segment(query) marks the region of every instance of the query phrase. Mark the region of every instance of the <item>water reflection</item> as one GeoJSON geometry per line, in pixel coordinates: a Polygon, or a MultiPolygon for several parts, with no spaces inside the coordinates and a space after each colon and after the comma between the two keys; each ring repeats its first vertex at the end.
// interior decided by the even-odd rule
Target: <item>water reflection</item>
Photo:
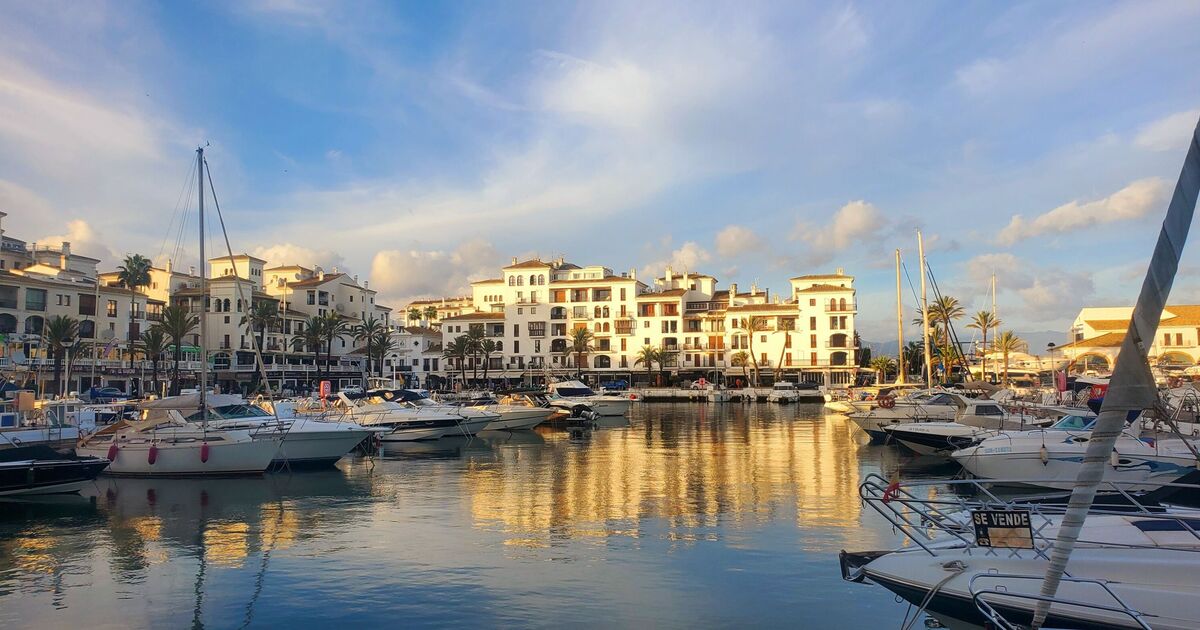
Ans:
{"type": "MultiPolygon", "coordinates": [[[[723,619],[728,623],[819,620],[826,597],[842,591],[833,554],[840,548],[873,548],[891,541],[887,528],[862,511],[856,488],[865,473],[938,474],[939,466],[904,456],[895,448],[870,446],[847,420],[804,406],[637,405],[630,419],[608,419],[593,427],[485,433],[427,443],[389,444],[375,456],[344,459],[335,470],[247,479],[159,480],[103,478],[77,496],[0,504],[0,627],[65,627],[88,624],[158,627],[326,626],[352,618],[361,624],[550,625],[567,608],[585,625],[684,625],[723,619]],[[762,603],[763,581],[787,586],[762,603]],[[710,602],[703,593],[729,593],[710,602]]],[[[887,595],[859,588],[852,593],[865,618],[887,595]]]]}

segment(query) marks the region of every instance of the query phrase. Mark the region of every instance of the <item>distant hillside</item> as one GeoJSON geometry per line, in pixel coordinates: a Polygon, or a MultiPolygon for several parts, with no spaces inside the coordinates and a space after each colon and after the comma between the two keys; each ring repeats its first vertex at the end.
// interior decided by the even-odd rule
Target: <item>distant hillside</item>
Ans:
{"type": "MultiPolygon", "coordinates": [[[[1025,332],[1017,331],[1016,335],[1028,343],[1031,354],[1041,354],[1045,352],[1047,343],[1054,342],[1057,346],[1067,342],[1066,332],[1056,331],[1033,331],[1025,332]]],[[[881,342],[862,340],[863,348],[869,348],[873,356],[886,355],[896,357],[897,345],[896,340],[881,342]]],[[[965,343],[971,338],[966,331],[959,331],[960,339],[965,343]]],[[[906,342],[916,340],[906,338],[906,342]]]]}

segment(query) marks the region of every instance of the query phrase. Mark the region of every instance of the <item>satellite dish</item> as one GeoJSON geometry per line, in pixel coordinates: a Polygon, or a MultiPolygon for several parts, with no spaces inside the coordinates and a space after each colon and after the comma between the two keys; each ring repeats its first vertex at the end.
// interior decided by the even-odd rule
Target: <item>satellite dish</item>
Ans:
{"type": "Polygon", "coordinates": [[[108,340],[112,340],[115,336],[115,332],[111,330],[106,329],[101,331],[100,335],[101,339],[108,340]]]}

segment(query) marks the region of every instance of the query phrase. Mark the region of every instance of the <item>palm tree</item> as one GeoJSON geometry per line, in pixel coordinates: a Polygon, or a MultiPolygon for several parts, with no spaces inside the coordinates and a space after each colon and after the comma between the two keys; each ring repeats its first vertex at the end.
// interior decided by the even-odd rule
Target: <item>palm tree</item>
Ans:
{"type": "Polygon", "coordinates": [[[135,352],[134,348],[137,340],[133,332],[136,324],[136,296],[139,288],[149,286],[151,282],[150,273],[152,262],[147,258],[139,254],[128,254],[125,258],[122,265],[118,267],[117,277],[121,285],[130,291],[130,319],[127,331],[127,340],[130,353],[130,368],[132,370],[135,352]]]}
{"type": "Polygon", "coordinates": [[[981,331],[982,336],[981,379],[986,381],[986,364],[987,354],[989,350],[988,343],[989,330],[994,329],[998,329],[1001,323],[992,311],[979,311],[972,318],[966,327],[981,331]]]}
{"type": "Polygon", "coordinates": [[[754,338],[757,333],[766,331],[769,327],[767,318],[759,316],[753,316],[739,320],[735,330],[746,335],[748,342],[747,348],[749,352],[749,358],[752,363],[754,372],[753,384],[756,388],[759,381],[759,367],[756,356],[754,352],[754,338]]]}
{"type": "Polygon", "coordinates": [[[437,318],[438,313],[438,309],[432,305],[424,307],[423,314],[428,326],[431,327],[433,326],[434,322],[437,318]]]}
{"type": "Polygon", "coordinates": [[[924,356],[922,342],[911,341],[906,343],[903,350],[905,367],[908,372],[920,374],[924,372],[924,356]]]}
{"type": "MultiPolygon", "coordinates": [[[[678,356],[680,352],[674,349],[669,349],[663,344],[658,349],[658,358],[660,382],[663,383],[669,384],[669,379],[665,378],[665,362],[668,360],[678,356]]],[[[676,362],[675,366],[679,366],[676,362]]]]}
{"type": "Polygon", "coordinates": [[[54,388],[56,395],[62,393],[62,364],[67,348],[74,344],[78,338],[79,328],[78,321],[68,316],[62,315],[57,315],[48,320],[45,325],[45,335],[43,342],[53,354],[54,362],[53,368],[54,380],[54,388]]]}
{"type": "Polygon", "coordinates": [[[1028,348],[1027,343],[1011,331],[1006,331],[997,335],[994,344],[995,349],[1001,352],[1003,356],[1004,365],[1003,376],[1005,386],[1009,386],[1009,357],[1010,353],[1021,352],[1026,352],[1028,348]]]}
{"type": "Polygon", "coordinates": [[[312,316],[303,323],[301,329],[297,331],[291,342],[294,350],[298,352],[312,352],[314,361],[314,367],[316,371],[316,379],[321,381],[321,372],[319,364],[324,337],[325,318],[318,316],[312,316]]]}
{"type": "Polygon", "coordinates": [[[576,359],[577,377],[582,378],[582,368],[587,356],[595,350],[592,344],[594,337],[592,331],[585,326],[581,326],[572,330],[570,339],[568,341],[567,351],[574,355],[576,359]]]}
{"type": "Polygon", "coordinates": [[[479,358],[482,348],[482,343],[485,338],[485,333],[482,325],[470,326],[466,335],[466,353],[472,360],[472,376],[473,380],[478,380],[478,366],[479,358]]]}
{"type": "Polygon", "coordinates": [[[331,369],[329,366],[332,362],[332,344],[335,339],[341,339],[350,332],[348,325],[343,317],[335,313],[330,313],[323,318],[324,322],[321,329],[326,350],[326,360],[327,372],[331,369]]]}
{"type": "Polygon", "coordinates": [[[661,359],[660,351],[655,347],[651,345],[645,345],[637,353],[634,364],[636,365],[641,364],[645,366],[647,370],[648,383],[652,381],[652,372],[653,364],[661,359]]]}
{"type": "Polygon", "coordinates": [[[413,307],[408,310],[407,314],[407,318],[410,322],[414,322],[419,325],[422,316],[421,310],[415,307],[413,307]]]}
{"type": "Polygon", "coordinates": [[[868,366],[877,373],[877,384],[884,384],[888,373],[896,370],[896,361],[889,356],[883,355],[872,358],[868,366]]]}
{"type": "MultiPolygon", "coordinates": [[[[265,352],[265,332],[270,328],[277,325],[281,321],[279,313],[279,306],[277,302],[265,300],[260,300],[252,303],[250,307],[243,315],[240,320],[240,325],[247,326],[252,336],[257,334],[257,350],[261,353],[265,352]]],[[[257,368],[253,373],[250,388],[250,392],[257,392],[260,383],[261,373],[257,368]]]]}
{"type": "Polygon", "coordinates": [[[489,338],[485,338],[480,343],[480,352],[483,358],[483,377],[485,381],[488,379],[488,374],[490,359],[490,357],[498,351],[498,346],[495,340],[489,338]]]}
{"type": "Polygon", "coordinates": [[[377,364],[379,372],[379,376],[383,377],[383,368],[386,355],[396,349],[397,343],[393,337],[390,330],[385,328],[377,334],[374,343],[374,347],[377,354],[378,360],[377,364]]]}
{"type": "Polygon", "coordinates": [[[182,358],[182,349],[185,338],[199,326],[199,318],[191,313],[185,305],[173,305],[163,308],[161,319],[158,325],[170,340],[174,348],[173,353],[173,372],[170,390],[172,395],[178,395],[180,389],[179,372],[179,365],[182,358]]]}
{"type": "Polygon", "coordinates": [[[747,367],[751,362],[751,356],[745,351],[741,351],[734,353],[731,357],[731,365],[735,367],[742,367],[744,379],[749,383],[749,376],[747,371],[747,367]]]}
{"type": "Polygon", "coordinates": [[[169,340],[161,325],[156,325],[141,334],[139,341],[138,349],[144,357],[151,362],[152,382],[153,391],[157,394],[161,395],[158,376],[158,365],[165,355],[170,344],[169,340]]]}
{"type": "Polygon", "coordinates": [[[469,353],[469,342],[466,335],[461,335],[445,345],[443,352],[443,357],[450,363],[457,362],[461,375],[462,380],[465,382],[465,360],[469,353]]]}
{"type": "Polygon", "coordinates": [[[353,328],[351,333],[355,343],[363,343],[365,352],[367,359],[367,374],[372,373],[372,367],[371,363],[378,352],[376,344],[380,338],[381,333],[386,332],[386,328],[381,320],[371,316],[361,324],[353,328]]]}

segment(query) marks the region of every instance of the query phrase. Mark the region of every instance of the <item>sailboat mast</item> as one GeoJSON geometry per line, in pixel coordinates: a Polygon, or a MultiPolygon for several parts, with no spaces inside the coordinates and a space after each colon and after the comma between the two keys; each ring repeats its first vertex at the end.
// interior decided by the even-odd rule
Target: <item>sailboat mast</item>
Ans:
{"type": "Polygon", "coordinates": [[[932,358],[929,334],[929,313],[927,297],[927,289],[925,261],[922,233],[918,230],[918,253],[920,261],[921,289],[921,302],[925,372],[926,386],[931,388],[933,384],[932,367],[932,358]]]}
{"type": "Polygon", "coordinates": [[[898,359],[897,361],[898,371],[896,383],[901,384],[906,383],[906,369],[904,353],[903,314],[901,287],[901,252],[898,247],[895,251],[896,306],[898,342],[898,359]]]}
{"type": "Polygon", "coordinates": [[[199,196],[198,200],[199,216],[198,224],[199,230],[199,268],[201,295],[201,312],[199,320],[199,349],[200,355],[199,396],[199,409],[202,418],[206,421],[207,417],[206,407],[207,371],[206,330],[208,291],[206,270],[204,208],[204,168],[203,147],[198,147],[197,152],[198,180],[199,196]]]}

